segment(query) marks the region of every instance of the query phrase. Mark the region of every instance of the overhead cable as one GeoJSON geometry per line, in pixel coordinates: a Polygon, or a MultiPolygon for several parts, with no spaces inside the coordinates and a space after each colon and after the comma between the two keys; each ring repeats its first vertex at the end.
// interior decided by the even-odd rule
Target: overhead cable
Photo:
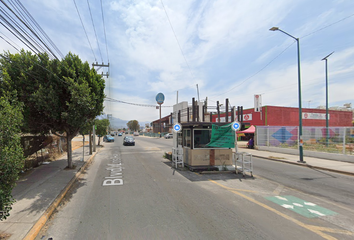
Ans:
{"type": "Polygon", "coordinates": [[[176,34],[173,27],[169,17],[162,0],[160,0],[162,5],[167,18],[172,31],[176,40],[182,55],[189,70],[193,78],[195,78],[191,70],[190,65],[189,65],[184,53],[181,46],[179,42],[176,34]]]}
{"type": "Polygon", "coordinates": [[[101,57],[101,61],[103,62],[103,60],[100,48],[99,41],[97,36],[95,27],[93,19],[91,10],[89,2],[89,0],[87,0],[87,2],[91,18],[94,31],[98,47],[99,52],[101,57]]]}
{"type": "MultiPolygon", "coordinates": [[[[12,13],[31,33],[43,44],[46,49],[45,51],[49,51],[52,56],[57,59],[59,58],[53,53],[53,52],[41,38],[34,32],[32,28],[29,27],[27,23],[22,20],[10,7],[10,6],[6,4],[3,0],[0,0],[12,13]]],[[[33,40],[31,41],[35,41],[37,45],[38,45],[37,41],[33,39],[33,37],[28,34],[25,35],[27,35],[33,40]]],[[[25,32],[23,28],[21,26],[22,31],[24,31],[25,32]]],[[[43,49],[41,45],[40,48],[42,48],[43,49]]],[[[8,13],[7,15],[9,16],[8,13]]],[[[19,26],[18,23],[17,25],[19,26]]]]}
{"type": "Polygon", "coordinates": [[[103,23],[104,34],[105,38],[106,50],[108,62],[109,64],[109,59],[108,48],[106,34],[105,23],[104,18],[103,7],[102,0],[100,0],[101,4],[102,19],[103,23]]]}
{"type": "Polygon", "coordinates": [[[94,56],[95,60],[96,62],[97,60],[95,54],[92,47],[91,43],[89,39],[85,28],[83,22],[79,11],[76,4],[75,0],[73,0],[74,4],[76,9],[81,22],[83,28],[87,39],[90,47],[94,56]]]}
{"type": "MultiPolygon", "coordinates": [[[[107,97],[106,96],[105,101],[117,102],[131,105],[145,107],[156,107],[156,105],[143,104],[133,103],[128,102],[114,99],[112,98],[107,97]]],[[[161,104],[161,107],[174,107],[172,106],[162,106],[161,104]]]]}
{"type": "MultiPolygon", "coordinates": [[[[32,26],[32,28],[36,33],[39,37],[41,32],[42,35],[60,56],[62,58],[64,58],[64,56],[57,46],[55,44],[49,37],[46,33],[37,22],[33,17],[23,5],[19,0],[15,0],[20,9],[19,8],[18,12],[21,13],[21,8],[24,13],[23,19],[26,20],[26,16],[25,18],[26,15],[28,19],[28,24],[32,26]],[[39,30],[40,34],[36,31],[36,27],[39,30]],[[34,28],[31,24],[31,21],[34,25],[34,28]]],[[[12,2],[12,0],[8,0],[11,2],[12,2]]],[[[15,6],[15,4],[12,5],[15,6]]]]}

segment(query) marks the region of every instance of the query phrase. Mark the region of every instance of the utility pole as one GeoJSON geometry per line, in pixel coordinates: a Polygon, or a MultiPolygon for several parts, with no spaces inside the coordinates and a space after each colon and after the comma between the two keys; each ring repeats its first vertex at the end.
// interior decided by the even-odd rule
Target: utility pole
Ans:
{"type": "MultiPolygon", "coordinates": [[[[97,63],[93,63],[92,66],[95,67],[99,67],[95,70],[97,71],[103,67],[105,67],[109,68],[109,63],[107,64],[103,64],[105,63],[100,64],[96,62],[97,63]]],[[[108,79],[109,75],[109,72],[108,71],[105,73],[101,72],[103,73],[100,75],[107,77],[108,79]]]]}
{"type": "Polygon", "coordinates": [[[96,134],[95,129],[96,131],[95,127],[96,128],[94,124],[93,127],[93,152],[96,152],[96,134]]]}

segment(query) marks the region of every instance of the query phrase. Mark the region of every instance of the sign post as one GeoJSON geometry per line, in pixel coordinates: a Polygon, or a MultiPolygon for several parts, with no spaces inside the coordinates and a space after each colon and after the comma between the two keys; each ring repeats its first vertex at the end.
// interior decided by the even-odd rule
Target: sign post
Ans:
{"type": "Polygon", "coordinates": [[[240,128],[241,126],[239,122],[237,121],[235,121],[231,124],[231,128],[235,131],[235,153],[239,152],[238,151],[237,146],[237,132],[240,128]]]}
{"type": "Polygon", "coordinates": [[[158,105],[159,103],[159,113],[160,117],[159,121],[160,129],[160,139],[161,137],[162,128],[161,119],[161,106],[163,103],[165,99],[164,95],[163,93],[159,93],[156,96],[156,100],[158,105]]]}

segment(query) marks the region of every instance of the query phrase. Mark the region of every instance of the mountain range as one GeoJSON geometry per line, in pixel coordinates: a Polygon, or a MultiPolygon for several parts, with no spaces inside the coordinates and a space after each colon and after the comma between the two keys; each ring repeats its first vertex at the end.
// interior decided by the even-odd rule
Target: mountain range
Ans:
{"type": "MultiPolygon", "coordinates": [[[[110,118],[110,123],[112,128],[127,128],[127,123],[131,120],[123,120],[119,118],[113,117],[110,118]]],[[[139,122],[138,120],[140,127],[141,128],[145,128],[145,124],[150,124],[150,122],[139,122]]],[[[101,116],[97,118],[101,119],[106,118],[108,117],[105,115],[101,115],[101,116]]]]}

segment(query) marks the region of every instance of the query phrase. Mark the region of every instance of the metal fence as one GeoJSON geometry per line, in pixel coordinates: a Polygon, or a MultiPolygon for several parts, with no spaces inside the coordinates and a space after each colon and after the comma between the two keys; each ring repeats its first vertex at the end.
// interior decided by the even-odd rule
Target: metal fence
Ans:
{"type": "MultiPolygon", "coordinates": [[[[143,132],[145,133],[140,133],[140,135],[151,137],[160,137],[160,134],[151,132],[143,132]]],[[[161,135],[161,137],[165,137],[163,136],[169,132],[162,132],[161,135]]]]}
{"type": "MultiPolygon", "coordinates": [[[[329,134],[327,139],[327,131],[326,127],[303,127],[303,146],[304,150],[323,152],[336,153],[348,155],[354,155],[354,127],[329,127],[328,130],[329,134]]],[[[256,126],[256,145],[261,146],[288,148],[298,148],[298,126],[256,126]]]]}

